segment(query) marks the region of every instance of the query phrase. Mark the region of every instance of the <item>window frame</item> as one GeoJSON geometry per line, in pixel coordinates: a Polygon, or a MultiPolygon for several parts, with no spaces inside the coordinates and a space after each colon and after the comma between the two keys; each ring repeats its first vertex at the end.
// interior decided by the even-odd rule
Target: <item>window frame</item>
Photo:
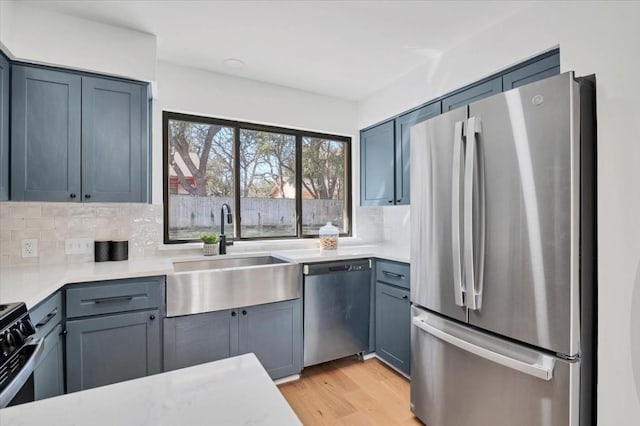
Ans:
{"type": "Polygon", "coordinates": [[[168,177],[169,165],[169,135],[168,128],[169,120],[176,120],[229,127],[233,128],[234,133],[233,150],[233,210],[234,218],[233,225],[234,235],[241,236],[236,240],[245,241],[268,240],[289,240],[318,238],[318,235],[303,235],[302,210],[302,141],[304,137],[318,138],[345,143],[345,187],[344,196],[346,220],[348,225],[348,232],[340,233],[340,237],[351,237],[353,228],[352,191],[352,138],[347,136],[315,132],[240,121],[221,119],[212,117],[181,113],[167,110],[162,110],[163,164],[163,244],[181,244],[199,241],[199,239],[170,239],[169,232],[169,181],[168,177]],[[246,130],[291,135],[295,137],[295,148],[296,158],[295,163],[296,177],[296,236],[243,237],[240,228],[241,219],[240,208],[241,198],[239,189],[240,175],[240,158],[237,154],[240,146],[240,130],[246,130]]]}

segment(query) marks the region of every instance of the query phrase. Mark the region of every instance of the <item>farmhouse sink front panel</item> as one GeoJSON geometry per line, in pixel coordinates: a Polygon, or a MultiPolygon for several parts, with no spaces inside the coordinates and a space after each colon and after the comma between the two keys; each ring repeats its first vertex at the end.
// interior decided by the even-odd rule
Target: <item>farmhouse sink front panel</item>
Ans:
{"type": "MultiPolygon", "coordinates": [[[[241,259],[219,259],[223,262],[220,269],[210,269],[213,265],[201,265],[197,268],[208,267],[209,269],[189,270],[188,266],[173,266],[177,271],[187,269],[185,272],[177,272],[167,276],[167,317],[217,311],[242,306],[248,306],[282,301],[300,298],[302,294],[300,265],[287,263],[261,264],[250,266],[226,267],[226,260],[240,263],[241,259]]],[[[265,258],[243,258],[247,259],[263,259],[265,258]]],[[[251,263],[247,260],[245,264],[251,263]]]]}

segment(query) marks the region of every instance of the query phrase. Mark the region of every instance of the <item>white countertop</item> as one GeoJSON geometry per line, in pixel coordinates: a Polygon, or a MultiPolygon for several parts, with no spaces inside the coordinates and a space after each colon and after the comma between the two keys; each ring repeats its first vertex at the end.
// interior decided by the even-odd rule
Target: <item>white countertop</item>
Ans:
{"type": "Polygon", "coordinates": [[[297,425],[302,424],[253,353],[236,357],[65,395],[0,410],[0,425],[5,426],[34,425],[123,425],[272,425],[276,426],[297,425]]]}
{"type": "MultiPolygon", "coordinates": [[[[174,273],[172,262],[178,260],[208,259],[207,256],[192,256],[162,257],[147,259],[112,262],[86,263],[55,265],[35,265],[0,268],[0,303],[25,302],[30,309],[67,284],[72,283],[162,275],[168,275],[174,273]]],[[[303,249],[281,250],[267,252],[235,253],[224,256],[241,257],[252,255],[273,255],[288,261],[298,263],[305,263],[373,257],[409,263],[408,249],[380,244],[371,245],[345,246],[333,251],[322,251],[318,249],[303,249]]]]}
{"type": "Polygon", "coordinates": [[[304,263],[319,262],[360,258],[369,258],[374,257],[406,263],[410,261],[409,251],[405,248],[401,248],[382,244],[369,245],[351,246],[340,247],[336,250],[303,249],[293,250],[285,250],[274,252],[274,255],[291,262],[304,263]]]}

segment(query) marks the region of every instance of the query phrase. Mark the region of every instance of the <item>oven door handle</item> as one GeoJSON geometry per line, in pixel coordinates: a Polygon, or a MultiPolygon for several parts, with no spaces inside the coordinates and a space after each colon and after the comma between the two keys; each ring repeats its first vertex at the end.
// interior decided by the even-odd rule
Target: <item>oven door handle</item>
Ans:
{"type": "Polygon", "coordinates": [[[6,407],[21,389],[34,371],[39,361],[44,349],[44,338],[40,338],[35,340],[27,346],[35,346],[35,348],[28,360],[19,372],[3,391],[0,393],[0,408],[6,407]]]}

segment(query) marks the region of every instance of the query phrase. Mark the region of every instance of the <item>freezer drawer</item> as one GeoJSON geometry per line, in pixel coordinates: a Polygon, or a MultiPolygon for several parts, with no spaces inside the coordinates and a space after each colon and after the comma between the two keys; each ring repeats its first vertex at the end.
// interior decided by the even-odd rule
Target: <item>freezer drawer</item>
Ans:
{"type": "Polygon", "coordinates": [[[412,307],[412,357],[411,406],[413,413],[429,426],[513,426],[559,426],[579,424],[579,361],[570,362],[479,332],[419,309],[412,307]]]}

